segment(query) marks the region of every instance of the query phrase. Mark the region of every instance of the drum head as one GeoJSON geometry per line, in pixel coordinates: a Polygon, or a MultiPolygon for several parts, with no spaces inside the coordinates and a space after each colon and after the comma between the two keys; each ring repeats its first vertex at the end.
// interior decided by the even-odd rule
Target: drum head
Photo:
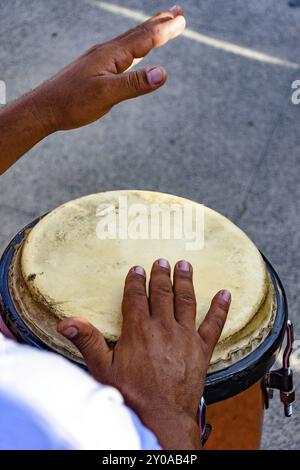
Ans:
{"type": "MultiPolygon", "coordinates": [[[[58,320],[71,316],[83,316],[100,329],[109,342],[117,341],[121,331],[122,319],[120,308],[125,277],[131,266],[139,264],[145,267],[148,277],[153,261],[158,258],[167,258],[173,266],[178,259],[186,259],[192,263],[194,271],[194,282],[197,301],[197,326],[201,323],[208,309],[212,297],[219,289],[228,288],[232,293],[232,304],[225,327],[211,362],[210,371],[224,370],[255,351],[271,331],[276,311],[276,292],[262,256],[246,234],[226,218],[214,211],[189,200],[165,194],[140,191],[115,191],[90,195],[67,203],[51,212],[19,235],[19,241],[10,252],[10,259],[6,274],[8,293],[4,303],[17,311],[21,321],[38,339],[43,344],[78,362],[84,361],[72,344],[56,332],[58,320]],[[126,198],[127,209],[138,204],[142,212],[146,208],[148,213],[142,213],[143,220],[148,219],[149,224],[152,204],[162,206],[164,210],[171,205],[176,205],[184,211],[184,207],[189,206],[193,212],[193,228],[199,230],[195,218],[198,208],[202,209],[204,233],[204,245],[197,249],[187,249],[187,241],[191,241],[191,237],[176,239],[172,238],[166,239],[99,238],[99,221],[109,205],[114,216],[118,216],[121,210],[120,197],[126,198]]],[[[130,221],[135,220],[142,214],[135,213],[130,221]]]]}

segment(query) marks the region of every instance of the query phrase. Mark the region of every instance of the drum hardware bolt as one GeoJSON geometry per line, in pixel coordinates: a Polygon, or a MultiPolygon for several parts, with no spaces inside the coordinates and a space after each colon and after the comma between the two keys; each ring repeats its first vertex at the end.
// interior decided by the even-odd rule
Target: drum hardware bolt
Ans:
{"type": "Polygon", "coordinates": [[[266,404],[266,408],[268,408],[268,400],[273,398],[273,393],[274,389],[280,390],[280,399],[284,406],[284,412],[286,417],[290,417],[292,414],[292,404],[295,400],[295,394],[293,384],[293,373],[290,367],[290,358],[293,348],[294,335],[292,322],[288,319],[286,329],[287,341],[283,356],[283,367],[279,369],[270,372],[265,376],[264,385],[267,391],[266,404]]]}
{"type": "Polygon", "coordinates": [[[206,423],[206,404],[205,400],[202,396],[201,398],[198,409],[198,421],[200,432],[200,438],[202,446],[204,446],[208,439],[210,435],[212,430],[212,426],[208,423],[206,423]]]}

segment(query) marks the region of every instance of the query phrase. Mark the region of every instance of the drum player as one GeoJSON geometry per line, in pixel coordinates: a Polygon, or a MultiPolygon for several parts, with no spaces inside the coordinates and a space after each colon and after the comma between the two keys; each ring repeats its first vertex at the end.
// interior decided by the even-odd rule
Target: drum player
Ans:
{"type": "MultiPolygon", "coordinates": [[[[230,292],[223,290],[215,294],[207,315],[197,331],[195,327],[196,303],[192,279],[193,269],[188,262],[181,260],[175,265],[173,286],[171,280],[171,269],[167,260],[161,259],[154,262],[150,279],[149,298],[146,292],[147,279],[143,267],[137,266],[130,269],[125,282],[122,306],[123,321],[122,334],[114,350],[109,349],[101,333],[83,319],[71,318],[63,320],[58,327],[59,332],[73,342],[83,355],[91,375],[76,367],[63,358],[53,353],[39,351],[6,338],[0,332],[0,449],[201,449],[201,443],[197,412],[203,391],[206,372],[212,353],[224,326],[231,299],[230,292]]],[[[86,125],[102,117],[116,104],[156,90],[166,82],[167,73],[160,65],[127,72],[132,67],[154,48],[161,46],[181,34],[185,27],[185,21],[181,7],[175,6],[169,10],[154,16],[141,25],[106,43],[95,46],[40,86],[0,110],[0,172],[4,172],[26,152],[49,134],[86,125]]]]}

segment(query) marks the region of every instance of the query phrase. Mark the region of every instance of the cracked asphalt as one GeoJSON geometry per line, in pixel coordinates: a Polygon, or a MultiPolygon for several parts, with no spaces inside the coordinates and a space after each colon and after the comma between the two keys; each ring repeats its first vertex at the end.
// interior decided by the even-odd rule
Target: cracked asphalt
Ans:
{"type": "MultiPolygon", "coordinates": [[[[300,65],[299,25],[300,21],[300,2],[293,0],[226,0],[182,0],[190,30],[240,46],[241,53],[236,54],[184,37],[150,54],[145,64],[164,64],[169,74],[168,84],[155,93],[120,105],[99,122],[84,128],[51,136],[37,146],[0,179],[0,246],[1,252],[13,235],[30,220],[64,202],[85,194],[112,189],[131,188],[155,190],[172,193],[197,200],[223,213],[241,226],[270,260],[278,272],[287,291],[291,317],[296,327],[296,339],[300,348],[299,296],[300,274],[300,157],[300,107],[291,103],[291,83],[300,77],[300,70],[287,65],[277,65],[242,54],[245,48],[300,65]]],[[[25,0],[1,0],[0,31],[0,79],[6,82],[8,100],[12,100],[44,80],[93,44],[104,41],[136,24],[135,20],[123,14],[112,13],[84,0],[25,0]]],[[[299,447],[300,425],[298,400],[292,419],[283,418],[283,411],[277,396],[266,413],[262,443],[263,449],[295,449],[299,447]]],[[[167,9],[172,5],[165,1],[115,0],[109,3],[151,14],[157,10],[167,9]]],[[[300,357],[296,350],[294,362],[296,383],[299,387],[300,357]]]]}

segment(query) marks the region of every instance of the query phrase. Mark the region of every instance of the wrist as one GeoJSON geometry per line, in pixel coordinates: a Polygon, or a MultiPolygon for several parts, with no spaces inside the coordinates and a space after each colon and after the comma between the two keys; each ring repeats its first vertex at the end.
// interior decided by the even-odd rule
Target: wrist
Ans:
{"type": "Polygon", "coordinates": [[[0,152],[1,156],[0,163],[0,174],[7,170],[11,165],[35,145],[50,134],[55,130],[52,120],[42,93],[38,92],[36,89],[25,95],[6,105],[0,112],[0,132],[1,136],[0,143],[0,152]]]}
{"type": "Polygon", "coordinates": [[[27,106],[32,115],[37,127],[39,127],[41,133],[43,138],[44,138],[58,130],[54,113],[53,106],[50,101],[49,97],[42,85],[32,91],[23,97],[26,102],[27,106]]]}
{"type": "Polygon", "coordinates": [[[155,412],[151,411],[144,413],[145,412],[139,414],[144,424],[155,433],[161,446],[166,450],[201,450],[200,430],[196,419],[185,413],[168,412],[155,412]]]}

